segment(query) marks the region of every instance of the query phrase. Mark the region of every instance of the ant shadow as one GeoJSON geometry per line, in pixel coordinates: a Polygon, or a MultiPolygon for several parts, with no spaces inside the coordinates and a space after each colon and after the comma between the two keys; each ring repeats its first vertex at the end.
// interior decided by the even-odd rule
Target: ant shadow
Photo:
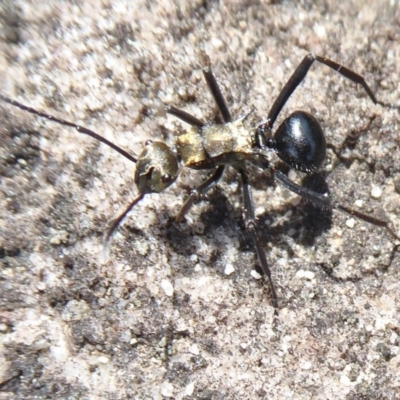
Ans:
{"type": "MultiPolygon", "coordinates": [[[[282,241],[284,237],[289,235],[294,242],[305,247],[311,247],[315,245],[317,239],[324,233],[330,230],[332,226],[332,210],[321,207],[301,197],[299,204],[295,205],[289,202],[282,201],[282,206],[272,211],[268,211],[258,216],[257,230],[261,242],[264,247],[269,243],[275,246],[283,246],[282,241]],[[286,217],[289,212],[293,212],[290,217],[286,217]]],[[[310,175],[305,175],[302,179],[301,186],[321,194],[329,193],[329,189],[325,177],[322,173],[317,173],[310,175]]],[[[249,250],[253,248],[251,236],[246,234],[244,225],[242,221],[241,226],[244,231],[241,242],[243,249],[249,250]]]]}
{"type": "MultiPolygon", "coordinates": [[[[332,227],[332,209],[324,209],[302,199],[298,205],[282,201],[282,206],[272,211],[267,211],[257,217],[257,233],[264,248],[270,243],[274,246],[282,246],[282,238],[290,232],[296,232],[290,234],[291,238],[296,243],[308,247],[314,246],[317,238],[332,227]],[[293,215],[289,218],[285,217],[289,211],[293,211],[293,215]]],[[[255,253],[251,236],[247,231],[240,210],[234,210],[228,196],[217,186],[207,197],[205,210],[201,211],[198,218],[204,225],[204,229],[200,236],[215,237],[222,226],[234,231],[241,230],[238,236],[240,253],[250,251],[255,253]]],[[[186,220],[181,224],[176,224],[174,216],[170,216],[165,228],[165,238],[173,250],[180,255],[187,257],[188,250],[193,246],[193,236],[198,235],[186,220]]],[[[302,186],[321,194],[329,192],[325,177],[321,172],[310,175],[305,175],[302,180],[302,186]]],[[[263,187],[276,185],[272,177],[266,179],[266,175],[262,173],[263,187]]],[[[218,261],[220,255],[217,250],[213,261],[218,261]]],[[[254,259],[254,267],[259,263],[254,259]]],[[[259,186],[256,182],[255,187],[259,186]]]]}

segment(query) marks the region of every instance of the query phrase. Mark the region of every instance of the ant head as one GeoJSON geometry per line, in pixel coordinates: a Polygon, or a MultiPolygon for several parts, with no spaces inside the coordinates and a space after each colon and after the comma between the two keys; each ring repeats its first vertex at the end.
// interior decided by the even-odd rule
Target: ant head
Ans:
{"type": "Polygon", "coordinates": [[[143,150],[138,158],[135,176],[135,182],[141,194],[153,193],[157,193],[161,192],[171,185],[177,178],[179,170],[177,157],[169,147],[164,142],[157,142],[147,141],[143,150]]]}

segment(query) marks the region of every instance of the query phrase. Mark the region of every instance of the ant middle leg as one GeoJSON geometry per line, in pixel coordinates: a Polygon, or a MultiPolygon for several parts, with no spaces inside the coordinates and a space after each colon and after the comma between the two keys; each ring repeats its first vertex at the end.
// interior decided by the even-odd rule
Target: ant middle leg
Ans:
{"type": "MultiPolygon", "coordinates": [[[[204,55],[203,60],[206,65],[202,70],[205,79],[221,115],[225,123],[231,122],[232,118],[223,95],[221,91],[215,76],[212,71],[211,67],[211,63],[208,56],[204,55]]],[[[221,178],[223,174],[225,167],[222,165],[217,167],[211,176],[190,192],[189,198],[188,198],[175,219],[177,223],[181,222],[185,214],[189,211],[195,200],[199,198],[216,185],[221,178]]],[[[169,105],[165,107],[166,112],[173,115],[192,126],[202,128],[207,124],[188,113],[173,106],[169,105]]]]}
{"type": "Polygon", "coordinates": [[[176,117],[190,125],[193,126],[200,128],[204,127],[206,124],[202,121],[190,114],[186,112],[171,105],[165,105],[165,110],[167,113],[176,117]]]}
{"type": "MultiPolygon", "coordinates": [[[[224,122],[228,123],[232,121],[232,118],[225,100],[223,95],[221,91],[216,78],[212,71],[211,67],[211,63],[208,57],[204,55],[204,61],[206,65],[202,70],[205,79],[224,122]]],[[[198,119],[190,114],[171,105],[167,105],[165,108],[166,112],[177,117],[178,118],[192,126],[200,128],[204,127],[206,124],[202,121],[198,119]]]]}
{"type": "Polygon", "coordinates": [[[258,259],[261,265],[262,270],[264,274],[267,278],[269,282],[270,290],[270,295],[275,317],[279,316],[278,315],[278,298],[273,283],[270,269],[268,265],[267,259],[265,253],[262,248],[256,229],[257,224],[254,209],[250,185],[246,173],[244,169],[238,169],[241,179],[243,188],[244,206],[244,219],[246,229],[248,230],[252,238],[256,251],[258,259]]]}
{"type": "Polygon", "coordinates": [[[202,69],[204,77],[210,90],[220,112],[225,123],[228,123],[232,121],[232,118],[223,95],[221,91],[215,76],[212,71],[211,66],[211,61],[207,55],[203,55],[203,61],[206,65],[202,69]]]}

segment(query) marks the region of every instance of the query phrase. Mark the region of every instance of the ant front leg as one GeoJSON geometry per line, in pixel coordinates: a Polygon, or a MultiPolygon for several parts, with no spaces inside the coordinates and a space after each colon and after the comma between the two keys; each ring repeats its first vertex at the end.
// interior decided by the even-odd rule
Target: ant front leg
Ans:
{"type": "Polygon", "coordinates": [[[287,82],[276,99],[271,108],[266,121],[261,125],[261,129],[266,132],[272,129],[272,127],[276,120],[280,112],[294,91],[306,76],[313,63],[316,61],[325,65],[336,71],[348,79],[357,84],[361,84],[375,105],[378,102],[370,88],[365,81],[364,77],[360,75],[348,68],[332,60],[319,56],[311,54],[306,55],[287,82]]]}
{"type": "Polygon", "coordinates": [[[274,308],[274,314],[276,318],[278,315],[278,298],[274,286],[272,279],[271,272],[264,252],[261,246],[258,235],[256,229],[256,220],[250,185],[246,174],[244,169],[237,169],[241,177],[243,187],[244,205],[244,210],[245,228],[249,231],[252,238],[261,267],[265,276],[267,276],[269,282],[271,297],[272,304],[274,308]]]}
{"type": "Polygon", "coordinates": [[[191,190],[189,197],[184,204],[181,209],[177,217],[176,218],[176,222],[179,223],[181,222],[184,216],[189,210],[193,204],[195,200],[199,199],[202,196],[208,191],[216,185],[221,178],[223,174],[224,170],[224,166],[222,165],[217,167],[213,174],[205,181],[195,188],[196,189],[191,190]]]}
{"type": "MultiPolygon", "coordinates": [[[[216,78],[211,68],[211,64],[208,57],[204,55],[204,61],[206,65],[202,70],[205,79],[223,120],[226,124],[231,122],[232,118],[225,100],[216,78]]],[[[215,170],[211,176],[190,192],[189,198],[188,198],[176,218],[176,222],[181,222],[185,214],[189,211],[195,200],[199,198],[216,185],[221,178],[225,169],[224,165],[220,165],[215,170]]],[[[192,126],[201,130],[207,124],[188,113],[173,106],[168,106],[165,107],[166,112],[173,115],[192,126]]]]}
{"type": "MultiPolygon", "coordinates": [[[[185,203],[182,207],[176,219],[177,224],[181,222],[184,216],[189,210],[193,204],[195,200],[202,196],[209,190],[216,185],[221,178],[224,170],[224,166],[219,166],[209,178],[194,189],[191,192],[188,198],[185,203]]],[[[173,106],[167,105],[164,110],[169,114],[173,115],[183,121],[194,127],[199,129],[203,128],[206,124],[202,121],[193,116],[185,111],[179,109],[173,106]]],[[[214,85],[214,91],[220,88],[215,89],[214,85]]]]}

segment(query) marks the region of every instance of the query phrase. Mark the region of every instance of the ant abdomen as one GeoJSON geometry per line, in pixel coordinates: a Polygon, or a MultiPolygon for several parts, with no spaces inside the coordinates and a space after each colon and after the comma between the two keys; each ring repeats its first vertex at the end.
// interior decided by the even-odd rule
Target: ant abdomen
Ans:
{"type": "Polygon", "coordinates": [[[321,166],[325,158],[326,152],[326,143],[323,131],[317,119],[309,113],[302,111],[296,111],[284,120],[274,135],[274,139],[270,140],[270,145],[277,153],[280,158],[294,168],[303,172],[313,172],[321,166]]]}

